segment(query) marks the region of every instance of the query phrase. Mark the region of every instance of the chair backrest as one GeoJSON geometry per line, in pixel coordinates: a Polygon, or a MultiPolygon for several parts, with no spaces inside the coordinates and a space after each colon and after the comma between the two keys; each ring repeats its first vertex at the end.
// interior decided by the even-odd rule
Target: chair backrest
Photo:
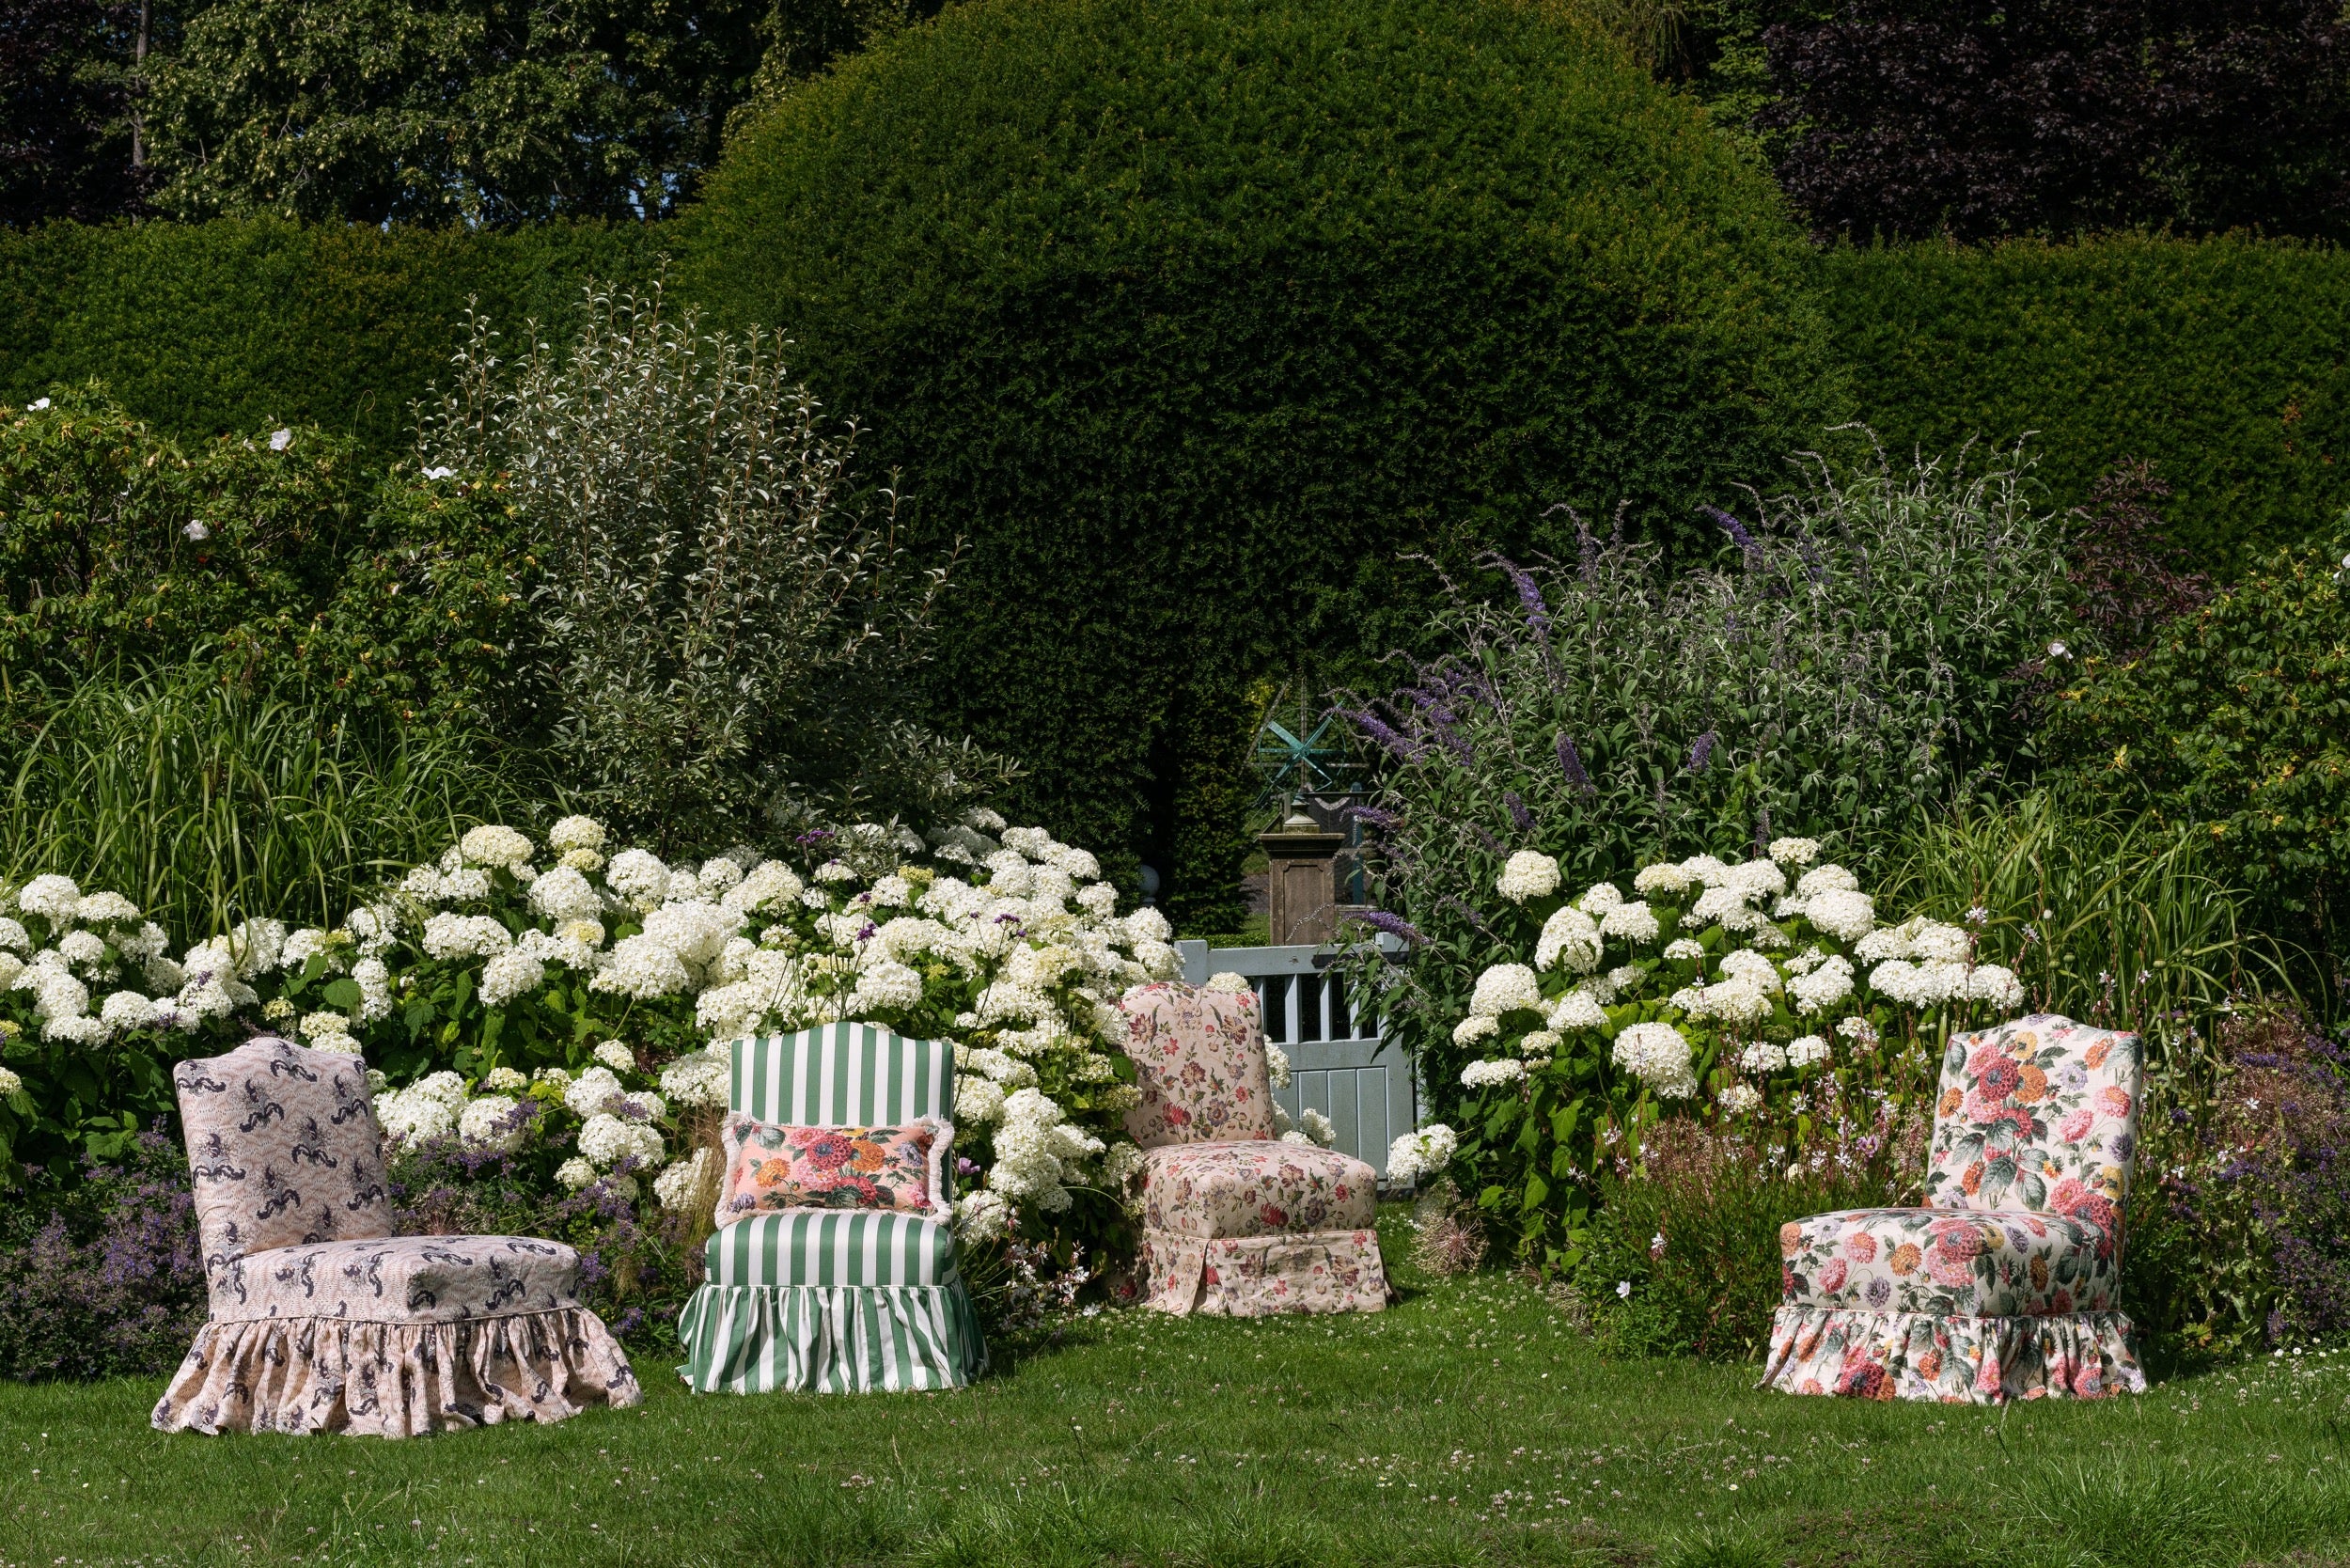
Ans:
{"type": "Polygon", "coordinates": [[[1125,1116],[1127,1133],[1143,1148],[1202,1141],[1265,1139],[1275,1137],[1272,1092],[1259,1002],[1252,992],[1212,991],[1174,982],[1154,982],[1130,991],[1120,1004],[1127,1024],[1126,1053],[1137,1068],[1141,1099],[1125,1116]]]}
{"type": "Polygon", "coordinates": [[[1945,1054],[1926,1183],[1928,1206],[1955,1209],[2018,1209],[2072,1215],[2113,1233],[2129,1187],[2142,1081],[2142,1060],[2138,1035],[2076,1024],[2058,1015],[2031,1015],[1974,1033],[1952,1035],[1945,1054]]]}
{"type": "Polygon", "coordinates": [[[258,1037],[220,1057],[181,1061],[173,1069],[208,1275],[215,1279],[235,1260],[276,1248],[332,1240],[369,1240],[393,1234],[392,1215],[384,1168],[382,1133],[374,1116],[363,1062],[357,1057],[305,1049],[274,1037],[258,1037]]]}
{"type": "Polygon", "coordinates": [[[807,1126],[896,1126],[928,1116],[951,1120],[954,1090],[954,1046],[948,1042],[910,1039],[870,1023],[837,1023],[793,1033],[746,1037],[732,1043],[728,1109],[770,1124],[807,1126]]]}

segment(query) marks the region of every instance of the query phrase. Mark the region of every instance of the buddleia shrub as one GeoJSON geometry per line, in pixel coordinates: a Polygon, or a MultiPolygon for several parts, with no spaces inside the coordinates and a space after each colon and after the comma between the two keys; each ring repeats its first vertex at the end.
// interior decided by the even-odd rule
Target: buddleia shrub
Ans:
{"type": "Polygon", "coordinates": [[[1357,810],[1376,836],[1376,924],[1420,951],[1419,962],[1385,973],[1394,1027],[1410,1048],[1439,1047],[1496,949],[1493,888],[1512,851],[1555,855],[1571,886],[1624,877],[1648,861],[1704,853],[1737,860],[1781,834],[1817,838],[1824,854],[1870,875],[1919,812],[1998,780],[2026,737],[2014,700],[2030,677],[2018,667],[2070,625],[2056,520],[2030,508],[2014,457],[1979,473],[1935,462],[1898,470],[1881,458],[1851,470],[1814,461],[1801,488],[1716,519],[1726,549],[1714,566],[1675,575],[1654,545],[1584,532],[1572,564],[1492,562],[1516,590],[1498,605],[1462,583],[1437,623],[1446,654],[1419,665],[1407,686],[1348,710],[1382,771],[1375,802],[1357,810]]]}

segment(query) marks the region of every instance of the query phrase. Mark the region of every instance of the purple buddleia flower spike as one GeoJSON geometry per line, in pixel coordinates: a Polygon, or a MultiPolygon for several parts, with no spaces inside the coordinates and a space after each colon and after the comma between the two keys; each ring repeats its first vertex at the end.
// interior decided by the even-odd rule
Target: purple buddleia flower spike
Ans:
{"type": "Polygon", "coordinates": [[[1503,853],[1502,847],[1495,838],[1480,824],[1472,823],[1468,825],[1470,831],[1489,852],[1498,855],[1503,853]]]}
{"type": "Polygon", "coordinates": [[[1798,551],[1805,562],[1811,583],[1818,584],[1824,576],[1824,559],[1816,545],[1807,533],[1798,532],[1795,537],[1798,551]]]}
{"type": "Polygon", "coordinates": [[[1518,793],[1514,792],[1505,792],[1504,803],[1514,826],[1521,835],[1531,833],[1534,825],[1534,818],[1518,793]]]}
{"type": "Polygon", "coordinates": [[[1570,736],[1563,730],[1557,735],[1555,750],[1559,768],[1571,786],[1578,792],[1588,797],[1596,794],[1595,788],[1590,779],[1578,752],[1570,736]]]}
{"type": "Polygon", "coordinates": [[[1700,509],[1728,531],[1733,540],[1744,551],[1750,565],[1761,563],[1762,549],[1743,525],[1733,516],[1726,511],[1709,505],[1700,509]]]}
{"type": "Polygon", "coordinates": [[[1509,575],[1516,588],[1528,627],[1538,635],[1547,635],[1551,623],[1546,605],[1538,584],[1527,571],[1504,557],[1496,557],[1503,571],[1509,575]]]}
{"type": "Polygon", "coordinates": [[[1687,771],[1693,775],[1704,772],[1710,760],[1716,739],[1716,731],[1709,729],[1701,734],[1694,745],[1687,766],[1687,771]]]}
{"type": "Polygon", "coordinates": [[[1368,736],[1400,760],[1410,760],[1418,754],[1419,748],[1371,712],[1366,710],[1342,713],[1368,736]]]}
{"type": "Polygon", "coordinates": [[[1399,916],[1382,910],[1366,910],[1349,917],[1381,932],[1390,933],[1415,946],[1426,945],[1428,938],[1414,926],[1399,916]]]}
{"type": "Polygon", "coordinates": [[[1440,899],[1440,904],[1454,910],[1475,926],[1481,930],[1490,930],[1481,915],[1454,895],[1447,894],[1440,899]]]}
{"type": "Polygon", "coordinates": [[[1351,817],[1384,830],[1392,830],[1402,825],[1402,820],[1400,816],[1376,808],[1357,805],[1344,808],[1340,813],[1341,817],[1351,817]]]}

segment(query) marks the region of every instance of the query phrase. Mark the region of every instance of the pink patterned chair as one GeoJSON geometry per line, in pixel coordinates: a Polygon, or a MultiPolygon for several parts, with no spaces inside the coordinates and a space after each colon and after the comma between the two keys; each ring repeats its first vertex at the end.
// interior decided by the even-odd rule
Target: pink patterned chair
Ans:
{"type": "Polygon", "coordinates": [[[1128,1025],[1127,1052],[1137,1067],[1142,1098],[1127,1118],[1128,1132],[1145,1151],[1140,1284],[1148,1304],[1167,1312],[1237,1316],[1381,1310],[1388,1292],[1375,1231],[1376,1176],[1369,1164],[1331,1151],[1276,1138],[1269,1073],[1257,999],[1251,993],[1198,990],[1174,982],[1137,987],[1120,1004],[1128,1025]]]}
{"type": "Polygon", "coordinates": [[[2144,1377],[2129,1348],[2130,1323],[2118,1309],[2123,1208],[2135,1150],[2142,1067],[2138,1037],[2037,1014],[1950,1041],[1944,1060],[1923,1208],[1845,1211],[1789,1223],[1780,1232],[1785,1294],[1774,1325],[1764,1386],[1789,1392],[1993,1403],[2051,1396],[2096,1397],[2144,1390],[2144,1377]]]}
{"type": "Polygon", "coordinates": [[[382,1144],[361,1060],[260,1037],[219,1058],[183,1061],[175,1068],[210,1290],[211,1316],[150,1418],[157,1430],[339,1432],[398,1436],[517,1419],[557,1421],[590,1404],[634,1405],[642,1396],[624,1354],[599,1318],[576,1300],[580,1261],[572,1247],[553,1241],[491,1236],[393,1236],[382,1144]]]}

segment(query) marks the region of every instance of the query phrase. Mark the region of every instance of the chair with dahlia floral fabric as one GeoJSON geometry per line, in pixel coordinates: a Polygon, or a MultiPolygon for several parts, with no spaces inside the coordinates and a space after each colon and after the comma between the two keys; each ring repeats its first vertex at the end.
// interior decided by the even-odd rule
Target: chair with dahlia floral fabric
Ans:
{"type": "Polygon", "coordinates": [[[1128,1025],[1127,1053],[1137,1068],[1142,1097],[1127,1117],[1127,1130],[1145,1152],[1141,1178],[1145,1222],[1139,1262],[1140,1285],[1148,1304],[1167,1312],[1242,1316],[1382,1309],[1388,1294],[1375,1231],[1376,1174],[1368,1164],[1334,1151],[1275,1137],[1270,1075],[1257,998],[1252,993],[1207,991],[1167,981],[1138,987],[1120,1003],[1128,1025]]]}
{"type": "MultiPolygon", "coordinates": [[[[928,1215],[873,1209],[787,1208],[750,1214],[721,1226],[705,1246],[705,1283],[688,1299],[678,1326],[688,1357],[679,1372],[697,1392],[759,1392],[777,1389],[825,1392],[944,1388],[965,1386],[987,1367],[985,1348],[949,1226],[928,1215]]],[[[950,1043],[906,1039],[877,1026],[843,1022],[793,1034],[741,1039],[732,1043],[729,1110],[771,1126],[871,1127],[951,1118],[955,1049],[950,1043]]]]}
{"type": "Polygon", "coordinates": [[[1785,1296],[1775,1322],[1764,1385],[1791,1392],[1985,1403],[2059,1395],[2091,1398],[2145,1388],[2118,1303],[2123,1210],[2136,1147],[2141,1061],[2138,1037],[2037,1014],[1950,1041],[1944,1057],[1923,1208],[1847,1211],[1789,1223],[1781,1231],[1785,1296]]]}
{"type": "Polygon", "coordinates": [[[569,1245],[532,1238],[468,1235],[394,1236],[382,1143],[363,1064],[355,1056],[315,1051],[262,1036],[219,1058],[183,1061],[175,1070],[210,1293],[211,1315],[150,1418],[158,1430],[337,1432],[399,1436],[518,1419],[557,1421],[590,1404],[633,1405],[642,1397],[624,1354],[596,1314],[577,1301],[581,1262],[569,1245]]]}

